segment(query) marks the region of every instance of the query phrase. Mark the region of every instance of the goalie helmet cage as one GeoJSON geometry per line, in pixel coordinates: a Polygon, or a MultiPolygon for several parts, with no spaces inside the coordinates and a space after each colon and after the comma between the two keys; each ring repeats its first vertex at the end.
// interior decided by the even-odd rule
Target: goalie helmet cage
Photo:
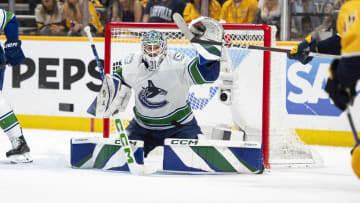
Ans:
{"type": "MultiPolygon", "coordinates": [[[[112,67],[115,62],[112,62],[112,55],[120,55],[125,53],[116,52],[115,46],[111,44],[121,43],[125,41],[129,44],[131,43],[140,44],[141,36],[147,31],[155,29],[164,32],[168,41],[168,48],[172,43],[183,44],[189,47],[190,43],[184,36],[174,23],[133,23],[111,22],[106,25],[105,34],[105,47],[104,70],[104,74],[112,73],[112,67]]],[[[272,110],[269,108],[274,108],[270,104],[270,99],[275,100],[280,100],[280,98],[274,98],[270,94],[270,89],[275,80],[280,84],[279,73],[273,73],[272,65],[277,60],[273,58],[275,54],[268,51],[258,51],[257,56],[262,56],[262,73],[262,87],[262,93],[261,112],[261,121],[260,125],[262,137],[263,152],[264,158],[264,164],[265,168],[270,168],[270,164],[273,165],[270,161],[271,151],[276,150],[275,154],[280,154],[287,153],[286,158],[292,158],[298,160],[304,158],[290,157],[294,155],[288,153],[289,149],[296,143],[302,142],[298,138],[294,138],[294,134],[290,139],[277,138],[283,142],[287,142],[284,147],[274,146],[270,150],[270,132],[274,131],[270,129],[270,113],[272,112],[278,118],[273,118],[280,122],[281,118],[277,111],[280,104],[272,110]],[[271,77],[270,73],[274,74],[271,77]]],[[[223,24],[226,37],[230,37],[233,43],[237,42],[259,46],[271,47],[275,46],[275,34],[276,30],[273,27],[262,24],[223,24]]],[[[103,137],[108,138],[111,133],[111,118],[103,120],[103,137]]],[[[308,149],[303,150],[306,146],[302,143],[295,145],[296,150],[301,150],[300,154],[308,154],[308,149]]],[[[120,45],[127,51],[120,52],[134,53],[138,51],[130,48],[125,48],[129,46],[120,45]]],[[[280,88],[278,83],[275,88],[280,88]]],[[[279,161],[286,164],[289,162],[279,161]]],[[[276,69],[281,69],[278,65],[276,69]]],[[[279,141],[275,141],[276,142],[277,146],[279,141]]],[[[306,162],[314,162],[312,160],[306,162]]],[[[248,51],[248,49],[241,49],[248,51]]],[[[310,160],[312,155],[310,154],[310,160]]],[[[294,153],[299,154],[299,152],[294,153]]]]}

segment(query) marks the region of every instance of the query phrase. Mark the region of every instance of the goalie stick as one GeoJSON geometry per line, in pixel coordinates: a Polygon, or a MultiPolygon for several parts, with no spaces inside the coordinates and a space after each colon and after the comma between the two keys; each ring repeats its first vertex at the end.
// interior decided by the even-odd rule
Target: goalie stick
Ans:
{"type": "MultiPolygon", "coordinates": [[[[122,123],[120,119],[115,119],[115,123],[116,129],[119,134],[120,139],[123,150],[124,150],[125,158],[127,161],[130,173],[137,175],[144,175],[151,174],[156,172],[156,168],[154,167],[149,167],[151,166],[146,167],[145,165],[140,165],[136,163],[134,155],[129,143],[127,134],[123,127],[122,123]]],[[[103,67],[98,56],[94,42],[90,31],[90,26],[85,26],[84,31],[88,38],[99,69],[100,73],[102,79],[104,79],[103,67]]],[[[87,111],[89,113],[95,116],[97,99],[95,97],[95,99],[90,106],[87,111]]]]}
{"type": "Polygon", "coordinates": [[[84,31],[86,34],[88,38],[91,45],[92,50],[96,60],[97,65],[99,69],[100,74],[102,79],[104,79],[104,75],[103,70],[104,70],[98,55],[95,45],[93,41],[92,35],[90,31],[90,26],[86,26],[84,29],[84,31]]]}
{"type": "Polygon", "coordinates": [[[115,126],[118,133],[120,137],[121,145],[123,149],[126,158],[130,173],[136,175],[148,175],[156,172],[157,168],[152,166],[142,165],[138,164],[135,159],[134,154],[129,142],[128,137],[120,119],[115,119],[115,126]]]}
{"type": "MultiPolygon", "coordinates": [[[[198,38],[192,33],[191,32],[183,18],[179,13],[174,13],[173,17],[174,21],[178,27],[184,34],[187,39],[192,43],[206,44],[209,45],[219,45],[227,47],[233,47],[247,49],[252,49],[266,51],[271,51],[285,53],[287,53],[291,50],[280,48],[259,46],[246,44],[240,44],[228,43],[213,41],[207,40],[203,40],[198,38]]],[[[328,54],[324,54],[315,52],[307,52],[305,53],[309,56],[325,58],[333,59],[340,58],[340,56],[328,54]]]]}
{"type": "MultiPolygon", "coordinates": [[[[95,45],[93,41],[92,35],[90,31],[90,27],[88,26],[87,25],[84,29],[84,31],[88,38],[91,46],[91,48],[97,64],[97,66],[99,69],[100,75],[102,80],[104,79],[104,75],[103,70],[104,70],[98,55],[95,45]]],[[[97,98],[94,99],[94,100],[88,108],[86,112],[94,116],[96,115],[96,110],[97,98]]]]}

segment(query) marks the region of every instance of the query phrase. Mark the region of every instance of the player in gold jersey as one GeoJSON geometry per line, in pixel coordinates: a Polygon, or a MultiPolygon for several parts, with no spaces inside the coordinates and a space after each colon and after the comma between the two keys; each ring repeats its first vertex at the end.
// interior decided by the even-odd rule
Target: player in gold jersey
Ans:
{"type": "MultiPolygon", "coordinates": [[[[340,110],[344,111],[348,106],[352,104],[356,94],[355,87],[357,82],[360,78],[360,0],[348,0],[341,6],[337,21],[337,34],[327,39],[320,41],[318,41],[310,35],[305,38],[305,40],[289,51],[288,56],[289,58],[298,60],[305,65],[313,59],[307,55],[308,51],[330,54],[342,55],[339,59],[335,59],[330,66],[330,76],[327,82],[325,89],[334,103],[340,110]]],[[[356,175],[360,178],[360,145],[354,147],[352,154],[352,167],[356,175]]]]}

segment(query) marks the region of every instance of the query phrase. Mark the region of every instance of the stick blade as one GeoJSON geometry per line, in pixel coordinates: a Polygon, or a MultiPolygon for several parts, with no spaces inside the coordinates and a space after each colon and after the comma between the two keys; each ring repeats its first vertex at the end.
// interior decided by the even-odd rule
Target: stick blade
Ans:
{"type": "Polygon", "coordinates": [[[140,176],[144,176],[153,174],[157,172],[157,167],[154,165],[146,165],[134,164],[130,164],[128,163],[129,170],[131,174],[140,176]]]}

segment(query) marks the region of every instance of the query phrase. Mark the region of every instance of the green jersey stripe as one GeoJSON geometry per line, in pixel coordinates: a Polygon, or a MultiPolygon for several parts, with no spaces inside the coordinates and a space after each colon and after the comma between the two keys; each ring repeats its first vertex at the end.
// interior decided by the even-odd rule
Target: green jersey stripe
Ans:
{"type": "Polygon", "coordinates": [[[15,16],[12,12],[8,11],[6,11],[6,21],[5,28],[6,26],[11,19],[15,16]]]}
{"type": "Polygon", "coordinates": [[[186,108],[180,109],[177,111],[176,111],[168,116],[163,118],[148,118],[144,117],[137,113],[135,106],[133,110],[134,112],[135,117],[140,120],[145,124],[152,125],[168,125],[172,124],[173,121],[180,121],[187,117],[188,117],[188,115],[192,113],[192,111],[189,103],[188,102],[186,108]]]}
{"type": "Polygon", "coordinates": [[[5,130],[14,124],[18,122],[18,121],[14,113],[12,113],[8,115],[0,120],[0,127],[5,130]]]}
{"type": "Polygon", "coordinates": [[[196,84],[201,84],[212,83],[212,81],[206,81],[202,76],[199,70],[198,69],[197,64],[199,60],[199,58],[198,58],[192,62],[189,66],[189,71],[196,84]]]}
{"type": "Polygon", "coordinates": [[[122,67],[118,67],[114,73],[114,74],[118,75],[121,79],[123,78],[122,71],[122,67]]]}
{"type": "Polygon", "coordinates": [[[214,46],[212,45],[202,44],[200,45],[206,49],[206,50],[212,54],[219,56],[221,56],[221,51],[214,46]]]}

